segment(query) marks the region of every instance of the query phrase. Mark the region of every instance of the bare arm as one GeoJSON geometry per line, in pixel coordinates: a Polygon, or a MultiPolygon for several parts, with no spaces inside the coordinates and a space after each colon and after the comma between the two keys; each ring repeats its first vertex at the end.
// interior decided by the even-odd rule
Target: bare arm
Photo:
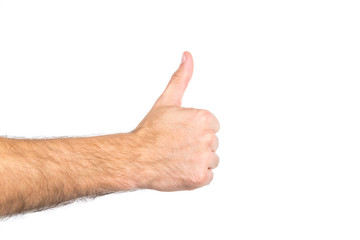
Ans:
{"type": "Polygon", "coordinates": [[[136,164],[135,147],[130,134],[117,134],[105,136],[78,138],[47,139],[29,140],[0,138],[0,216],[49,207],[81,197],[102,195],[110,192],[134,189],[137,181],[136,164]]]}
{"type": "Polygon", "coordinates": [[[215,152],[218,146],[218,140],[215,134],[219,129],[219,123],[213,114],[208,111],[181,107],[181,100],[185,90],[191,78],[193,69],[193,62],[191,54],[186,52],[179,68],[172,77],[166,89],[156,102],[151,110],[135,130],[130,133],[81,138],[33,139],[16,139],[0,138],[0,217],[33,210],[38,210],[58,205],[82,197],[92,197],[114,192],[144,188],[162,191],[191,190],[209,184],[214,176],[212,170],[218,165],[219,159],[215,152]]]}

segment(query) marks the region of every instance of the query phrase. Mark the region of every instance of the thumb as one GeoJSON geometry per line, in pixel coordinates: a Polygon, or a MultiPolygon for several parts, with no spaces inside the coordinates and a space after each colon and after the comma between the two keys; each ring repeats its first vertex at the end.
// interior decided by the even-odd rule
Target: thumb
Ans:
{"type": "Polygon", "coordinates": [[[181,106],[182,98],[193,73],[193,62],[192,55],[187,51],[183,53],[183,54],[180,66],[172,76],[165,90],[162,94],[157,101],[155,105],[158,106],[181,106]]]}

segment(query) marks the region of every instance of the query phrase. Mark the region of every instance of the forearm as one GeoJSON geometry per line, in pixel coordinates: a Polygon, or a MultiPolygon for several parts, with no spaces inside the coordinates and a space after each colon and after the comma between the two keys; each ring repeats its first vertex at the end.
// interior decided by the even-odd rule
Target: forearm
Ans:
{"type": "Polygon", "coordinates": [[[34,139],[14,139],[0,138],[0,216],[9,215],[22,212],[50,207],[82,197],[102,195],[111,192],[134,189],[137,183],[137,165],[135,160],[136,156],[131,134],[116,134],[103,136],[80,138],[34,139]]]}

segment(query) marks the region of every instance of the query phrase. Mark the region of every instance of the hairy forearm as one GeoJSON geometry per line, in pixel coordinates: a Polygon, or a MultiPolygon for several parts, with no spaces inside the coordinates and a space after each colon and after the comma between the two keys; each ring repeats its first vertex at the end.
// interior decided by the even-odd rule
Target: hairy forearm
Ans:
{"type": "Polygon", "coordinates": [[[47,208],[82,197],[91,197],[117,191],[133,189],[137,187],[137,170],[135,147],[131,134],[114,134],[104,136],[77,138],[35,139],[16,139],[0,138],[0,216],[10,215],[22,212],[47,208]]]}

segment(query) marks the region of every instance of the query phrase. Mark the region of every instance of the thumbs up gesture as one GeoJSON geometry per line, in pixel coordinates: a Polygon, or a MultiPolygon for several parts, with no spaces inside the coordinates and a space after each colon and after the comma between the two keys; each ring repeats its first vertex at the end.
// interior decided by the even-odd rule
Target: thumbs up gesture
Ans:
{"type": "Polygon", "coordinates": [[[206,110],[202,110],[190,108],[182,108],[181,103],[183,95],[192,76],[193,70],[193,60],[190,52],[184,52],[180,66],[172,76],[170,81],[165,90],[155,103],[151,110],[133,132],[137,140],[141,162],[140,167],[141,176],[145,176],[140,181],[141,188],[153,189],[163,191],[190,190],[209,184],[213,178],[213,174],[212,170],[218,166],[219,159],[215,152],[218,146],[218,140],[215,134],[219,129],[219,122],[213,114],[206,110]]]}

